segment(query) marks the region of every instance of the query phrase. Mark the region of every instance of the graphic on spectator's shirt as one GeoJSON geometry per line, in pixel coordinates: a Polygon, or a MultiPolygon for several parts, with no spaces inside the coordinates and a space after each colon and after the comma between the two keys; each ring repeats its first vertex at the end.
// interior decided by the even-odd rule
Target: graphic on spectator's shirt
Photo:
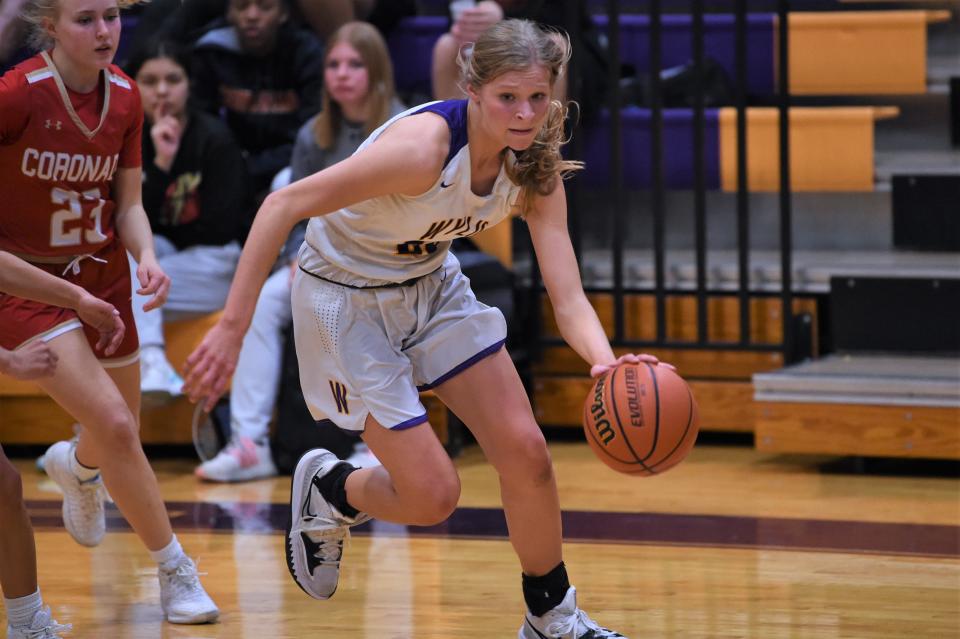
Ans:
{"type": "Polygon", "coordinates": [[[198,199],[199,195],[198,190],[202,180],[202,175],[198,172],[189,172],[180,175],[166,190],[164,204],[161,213],[161,223],[170,226],[188,224],[199,218],[200,208],[198,199]]]}

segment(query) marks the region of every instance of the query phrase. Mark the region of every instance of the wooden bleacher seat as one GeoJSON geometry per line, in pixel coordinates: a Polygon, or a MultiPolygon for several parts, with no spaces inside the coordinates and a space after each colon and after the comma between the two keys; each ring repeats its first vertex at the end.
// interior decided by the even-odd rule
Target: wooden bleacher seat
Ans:
{"type": "MultiPolygon", "coordinates": [[[[794,11],[789,14],[789,26],[790,92],[795,95],[871,95],[916,94],[926,92],[927,25],[950,20],[949,10],[876,11],[794,11]]],[[[749,13],[747,20],[747,89],[753,95],[771,95],[777,88],[775,61],[777,46],[777,16],[772,13],[749,13]]],[[[731,14],[708,13],[704,17],[704,52],[723,68],[731,79],[736,77],[735,54],[735,17],[731,14]]],[[[619,18],[622,60],[642,73],[650,73],[649,54],[650,21],[648,15],[623,13],[619,18]]],[[[664,14],[662,21],[662,68],[670,68],[688,64],[692,57],[692,17],[688,14],[664,14]]],[[[596,15],[594,20],[602,32],[609,30],[607,15],[596,15]]]]}
{"type": "MultiPolygon", "coordinates": [[[[71,436],[74,420],[32,382],[24,382],[0,375],[0,441],[9,444],[47,444],[71,436]]],[[[192,444],[191,426],[194,407],[183,397],[163,406],[144,406],[141,412],[141,440],[147,444],[192,444]]],[[[164,324],[168,357],[177,370],[182,373],[185,359],[219,317],[219,312],[190,319],[164,324]]]]}
{"type": "MultiPolygon", "coordinates": [[[[784,362],[780,353],[742,350],[706,350],[659,348],[654,351],[662,360],[674,364],[689,383],[697,401],[702,430],[752,432],[754,415],[751,376],[758,372],[779,369],[784,362]]],[[[536,417],[542,425],[579,428],[583,403],[592,385],[588,366],[567,346],[553,346],[546,349],[534,368],[535,377],[533,399],[536,417]]],[[[655,299],[650,294],[632,294],[625,297],[626,315],[625,338],[650,341],[655,338],[655,299]]],[[[691,295],[671,295],[667,301],[667,335],[670,340],[682,341],[696,339],[696,298],[691,295]]],[[[755,342],[775,344],[781,341],[781,329],[779,300],[774,298],[758,298],[751,301],[752,338],[755,342]]],[[[711,298],[709,302],[708,334],[713,341],[733,341],[738,338],[739,310],[736,298],[711,298]]],[[[592,293],[588,296],[608,334],[613,332],[613,296],[608,293],[592,293]]],[[[551,306],[544,297],[541,312],[544,337],[559,337],[551,306]]],[[[810,299],[794,299],[794,312],[816,314],[816,303],[810,299]]],[[[615,349],[618,356],[630,350],[615,349]]]]}
{"type": "Polygon", "coordinates": [[[754,374],[756,417],[756,444],[759,450],[780,452],[872,456],[936,458],[960,460],[960,359],[955,356],[931,357],[857,354],[831,356],[778,370],[754,374]]]}
{"type": "MultiPolygon", "coordinates": [[[[876,121],[898,116],[897,107],[852,107],[794,107],[790,109],[791,145],[791,186],[797,192],[829,191],[846,192],[874,190],[874,127],[876,121]]],[[[777,109],[753,107],[747,110],[747,147],[749,188],[753,192],[777,191],[779,187],[779,117],[777,109]]],[[[705,162],[705,185],[708,190],[736,191],[737,181],[736,142],[736,110],[732,108],[706,109],[704,114],[705,162]]],[[[691,189],[694,181],[693,159],[694,119],[692,109],[665,109],[663,113],[664,135],[663,156],[665,185],[672,189],[691,189]]],[[[652,178],[650,144],[651,113],[649,109],[627,107],[622,110],[624,157],[624,183],[627,189],[650,189],[652,178]]],[[[583,128],[585,170],[578,183],[592,188],[612,185],[610,166],[610,121],[608,113],[602,112],[597,121],[583,128]]]]}
{"type": "Polygon", "coordinates": [[[897,11],[791,12],[789,19],[790,90],[793,95],[868,95],[921,94],[927,91],[927,28],[929,24],[948,21],[951,15],[948,10],[928,11],[919,10],[897,11]]]}
{"type": "MultiPolygon", "coordinates": [[[[73,418],[44,394],[36,384],[0,375],[0,442],[7,444],[44,445],[72,436],[73,418]]],[[[141,440],[146,444],[169,445],[192,445],[192,420],[195,406],[182,397],[161,406],[143,405],[141,412],[141,440]]],[[[164,327],[168,360],[183,375],[185,360],[219,318],[220,312],[194,318],[166,323],[164,327]]],[[[442,443],[448,444],[451,436],[447,411],[431,391],[421,395],[431,423],[442,443]]]]}

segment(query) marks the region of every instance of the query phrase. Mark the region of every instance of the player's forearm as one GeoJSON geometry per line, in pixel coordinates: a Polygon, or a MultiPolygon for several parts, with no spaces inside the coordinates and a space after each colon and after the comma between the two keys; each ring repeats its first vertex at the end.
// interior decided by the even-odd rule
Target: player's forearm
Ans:
{"type": "Polygon", "coordinates": [[[251,320],[261,288],[278,256],[296,220],[291,212],[282,190],[268,196],[259,210],[256,216],[239,261],[223,313],[222,323],[242,335],[246,332],[251,320]]]}
{"type": "Polygon", "coordinates": [[[130,207],[121,213],[117,218],[116,223],[117,233],[120,240],[138,263],[147,255],[154,256],[155,250],[153,236],[147,215],[142,205],[138,204],[130,207]]]}
{"type": "Polygon", "coordinates": [[[83,289],[63,279],[50,274],[9,253],[0,252],[0,291],[19,297],[29,299],[56,306],[76,309],[85,293],[83,289]]]}
{"type": "Polygon", "coordinates": [[[566,303],[563,307],[554,306],[556,322],[561,335],[571,348],[590,365],[610,363],[616,359],[602,326],[593,308],[584,295],[581,300],[566,303]]]}

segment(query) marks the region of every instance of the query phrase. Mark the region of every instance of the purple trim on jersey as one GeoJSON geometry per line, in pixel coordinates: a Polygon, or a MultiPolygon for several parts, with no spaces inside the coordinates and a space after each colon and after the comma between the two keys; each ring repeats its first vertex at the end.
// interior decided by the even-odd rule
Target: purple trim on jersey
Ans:
{"type": "Polygon", "coordinates": [[[461,100],[448,100],[424,106],[411,115],[427,112],[435,113],[442,116],[446,120],[451,133],[450,148],[448,155],[444,162],[444,169],[456,154],[467,144],[467,99],[461,100]]]}
{"type": "Polygon", "coordinates": [[[430,383],[417,387],[419,391],[429,390],[436,387],[490,355],[495,353],[504,346],[506,340],[501,340],[479,352],[430,383]]]}
{"type": "Polygon", "coordinates": [[[427,412],[422,415],[409,419],[394,426],[389,430],[403,430],[411,428],[426,422],[428,418],[427,412]]]}

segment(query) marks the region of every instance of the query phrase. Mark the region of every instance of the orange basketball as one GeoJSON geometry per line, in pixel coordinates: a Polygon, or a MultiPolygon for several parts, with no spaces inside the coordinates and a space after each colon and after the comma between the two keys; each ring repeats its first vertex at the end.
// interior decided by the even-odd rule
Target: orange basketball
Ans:
{"type": "Polygon", "coordinates": [[[597,379],[584,405],[583,424],[586,438],[596,455],[607,465],[617,471],[629,474],[645,476],[664,472],[682,461],[693,447],[698,433],[698,416],[697,407],[688,385],[676,372],[665,366],[641,363],[621,365],[597,379]]]}

